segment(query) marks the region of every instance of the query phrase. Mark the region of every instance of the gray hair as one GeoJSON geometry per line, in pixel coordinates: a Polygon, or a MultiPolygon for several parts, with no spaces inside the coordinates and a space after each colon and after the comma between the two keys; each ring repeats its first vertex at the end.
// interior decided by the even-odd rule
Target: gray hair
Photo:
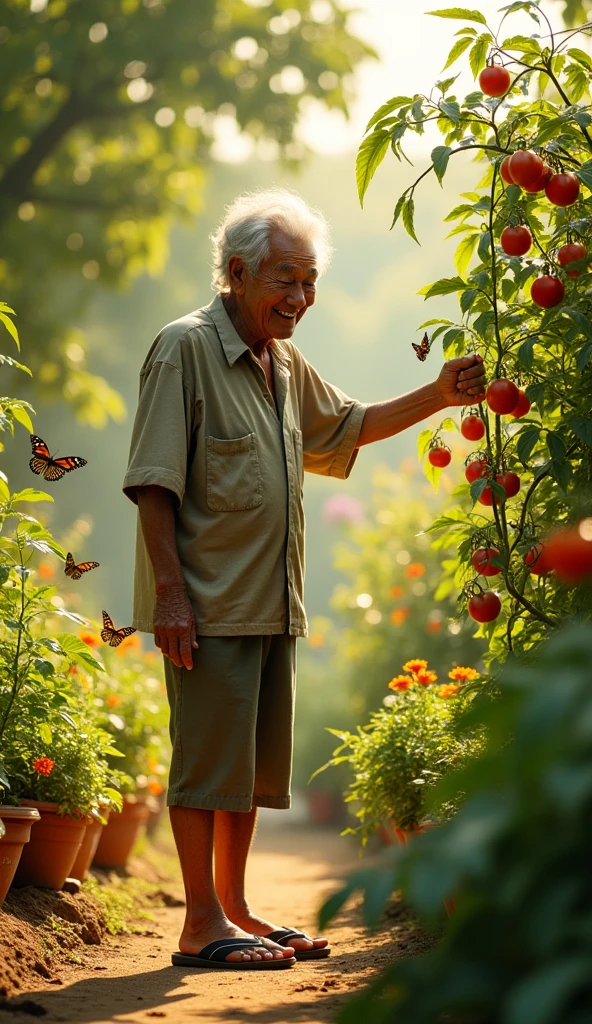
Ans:
{"type": "Polygon", "coordinates": [[[225,215],[217,229],[210,237],[212,242],[213,288],[219,292],[229,291],[228,263],[231,256],[240,256],[252,277],[257,274],[262,261],[270,255],[269,235],[272,228],[277,227],[287,232],[291,237],[308,240],[315,244],[319,274],[323,274],[331,262],[332,250],[329,227],[321,211],[311,207],[296,192],[281,188],[242,193],[225,209],[225,215]]]}

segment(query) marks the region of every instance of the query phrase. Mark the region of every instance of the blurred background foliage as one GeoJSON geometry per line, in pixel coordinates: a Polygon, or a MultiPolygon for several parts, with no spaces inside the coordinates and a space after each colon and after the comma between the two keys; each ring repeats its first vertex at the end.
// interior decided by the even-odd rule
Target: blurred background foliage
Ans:
{"type": "Polygon", "coordinates": [[[169,258],[168,233],[173,220],[188,219],[202,208],[205,177],[218,132],[230,129],[254,137],[263,151],[295,164],[306,154],[303,146],[292,138],[301,103],[307,97],[347,112],[353,70],[372,49],[347,31],[345,13],[329,0],[329,17],[317,18],[312,0],[279,0],[263,7],[236,0],[46,0],[5,0],[0,11],[0,88],[3,96],[0,136],[0,220],[4,242],[0,271],[0,287],[20,313],[22,334],[44,396],[62,397],[73,404],[81,421],[102,427],[109,417],[121,421],[125,407],[114,386],[85,369],[85,332],[72,324],[85,310],[96,281],[119,288],[141,273],[160,274],[169,258]]]}

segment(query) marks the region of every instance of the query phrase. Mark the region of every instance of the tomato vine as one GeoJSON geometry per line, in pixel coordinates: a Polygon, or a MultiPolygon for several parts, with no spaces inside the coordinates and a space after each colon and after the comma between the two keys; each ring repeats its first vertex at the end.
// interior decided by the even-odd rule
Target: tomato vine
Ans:
{"type": "MultiPolygon", "coordinates": [[[[591,589],[569,586],[552,572],[538,572],[532,551],[540,552],[550,528],[590,516],[592,485],[592,149],[592,57],[573,43],[580,29],[557,33],[536,0],[524,0],[504,8],[497,32],[491,29],[481,11],[453,8],[431,12],[433,16],[463,22],[445,65],[445,71],[467,51],[472,75],[492,91],[509,81],[505,95],[485,95],[479,88],[460,100],[452,90],[458,76],[438,81],[428,95],[397,96],[381,106],[370,120],[357,159],[356,172],[361,203],[376,169],[390,148],[398,160],[407,159],[402,147],[406,133],[422,134],[433,121],[444,138],[432,151],[430,165],[408,186],[396,204],[391,228],[399,221],[416,243],[415,198],[418,185],[432,174],[441,185],[451,158],[470,151],[482,169],[480,181],[444,219],[454,225],[449,236],[461,236],[455,256],[455,274],[420,289],[425,299],[458,294],[460,319],[434,318],[419,329],[434,328],[431,341],[441,336],[447,358],[479,348],[491,381],[513,381],[520,394],[520,405],[501,413],[484,402],[478,411],[485,427],[482,445],[472,457],[481,459],[481,470],[457,491],[461,503],[442,514],[431,527],[435,546],[448,555],[439,595],[460,592],[462,602],[488,584],[483,574],[476,577],[472,557],[476,546],[498,550],[496,584],[502,602],[501,613],[480,628],[490,639],[490,657],[502,660],[508,650],[529,649],[567,617],[592,613],[591,589]],[[516,34],[502,39],[501,28],[516,14],[529,15],[538,30],[530,36],[516,34]],[[508,242],[500,244],[501,234],[509,228],[524,228],[508,242]],[[506,250],[517,236],[526,252],[514,255],[506,250]],[[509,74],[482,75],[486,67],[505,69],[509,74]]],[[[429,450],[430,440],[425,431],[420,435],[420,457],[429,450]]]]}

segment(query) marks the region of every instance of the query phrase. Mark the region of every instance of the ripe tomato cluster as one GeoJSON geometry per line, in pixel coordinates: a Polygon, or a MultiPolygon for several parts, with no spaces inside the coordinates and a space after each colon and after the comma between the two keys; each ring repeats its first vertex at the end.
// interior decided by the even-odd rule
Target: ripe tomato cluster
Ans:
{"type": "MultiPolygon", "coordinates": [[[[577,199],[580,192],[580,182],[574,173],[561,171],[557,173],[538,155],[531,150],[519,150],[504,157],[500,169],[501,177],[508,184],[518,185],[530,194],[544,191],[547,198],[553,205],[560,207],[571,206],[577,199]]],[[[542,309],[552,309],[563,300],[565,293],[564,283],[556,275],[545,272],[534,281],[531,288],[531,300],[542,309]]],[[[500,242],[502,249],[507,255],[520,257],[528,253],[532,244],[531,232],[526,225],[507,225],[501,235],[500,242]]],[[[587,254],[585,247],[580,243],[568,242],[558,250],[557,259],[562,267],[566,267],[571,263],[584,258],[587,254]]],[[[579,270],[567,270],[568,277],[579,277],[579,270]]]]}

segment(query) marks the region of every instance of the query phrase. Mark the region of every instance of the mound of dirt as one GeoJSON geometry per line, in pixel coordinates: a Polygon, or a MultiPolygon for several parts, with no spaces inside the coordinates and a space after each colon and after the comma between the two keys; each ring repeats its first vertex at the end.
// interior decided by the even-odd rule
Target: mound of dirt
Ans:
{"type": "Polygon", "coordinates": [[[102,906],[85,892],[75,895],[27,886],[21,890],[10,890],[0,914],[0,997],[8,998],[38,986],[40,979],[59,983],[58,972],[65,952],[81,946],[99,944],[107,930],[102,906]]]}

